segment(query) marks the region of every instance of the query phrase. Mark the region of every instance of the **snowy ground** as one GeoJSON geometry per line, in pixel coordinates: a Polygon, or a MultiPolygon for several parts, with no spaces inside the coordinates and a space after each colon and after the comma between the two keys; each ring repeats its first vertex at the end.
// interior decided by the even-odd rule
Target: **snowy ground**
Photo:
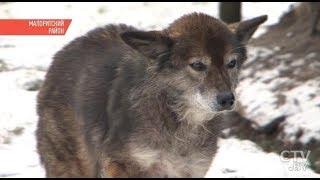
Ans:
{"type": "MultiPolygon", "coordinates": [[[[73,19],[66,36],[40,36],[0,36],[0,106],[0,177],[44,177],[44,171],[40,165],[36,151],[34,134],[37,118],[35,107],[37,91],[29,91],[29,86],[44,78],[45,71],[50,63],[52,55],[64,45],[75,37],[80,35],[95,27],[109,23],[124,23],[147,29],[158,29],[164,27],[173,20],[183,14],[196,11],[218,16],[217,3],[198,3],[75,3],[9,3],[0,5],[0,18],[69,18],[73,19]],[[1,61],[6,64],[1,66],[1,61]]],[[[280,156],[272,153],[265,153],[252,142],[239,140],[235,138],[221,139],[220,149],[209,172],[206,177],[310,177],[320,177],[308,168],[302,171],[290,171],[290,165],[280,160],[280,156]]],[[[269,19],[265,25],[275,24],[282,13],[287,10],[291,2],[280,2],[276,3],[244,3],[243,8],[244,19],[268,13],[269,19]]],[[[288,94],[291,100],[305,91],[309,86],[317,87],[313,84],[320,81],[306,82],[303,86],[291,90],[288,94]]],[[[265,97],[270,96],[272,101],[273,95],[268,84],[258,84],[250,90],[261,93],[265,97]]],[[[312,109],[314,103],[319,102],[319,98],[308,101],[299,111],[306,113],[312,113],[319,109],[312,109]]],[[[241,92],[242,99],[246,105],[256,100],[250,96],[252,92],[241,92]]],[[[248,115],[252,117],[260,117],[259,110],[256,115],[250,111],[255,108],[253,103],[248,109],[248,115]]],[[[253,48],[253,54],[269,53],[269,51],[258,50],[253,48]]],[[[320,126],[310,123],[305,125],[307,127],[320,126]]],[[[270,110],[274,110],[273,103],[269,102],[270,110]]],[[[256,36],[264,32],[263,27],[256,36]]],[[[243,86],[251,82],[243,81],[243,86]]],[[[291,122],[299,118],[293,116],[291,122]]],[[[271,71],[267,74],[277,73],[271,71]]],[[[276,81],[288,81],[279,79],[276,81]]],[[[265,123],[262,119],[260,123],[265,123]]]]}
{"type": "Polygon", "coordinates": [[[230,138],[228,139],[221,139],[219,144],[220,148],[214,161],[213,161],[211,169],[208,172],[206,177],[237,178],[243,178],[247,177],[254,178],[264,177],[268,178],[283,177],[287,178],[306,177],[320,177],[320,175],[313,172],[308,168],[308,162],[301,158],[300,159],[285,161],[278,155],[274,153],[266,153],[262,151],[259,147],[252,142],[247,140],[239,140],[235,138],[230,138]],[[294,167],[302,168],[297,170],[292,170],[293,166],[294,167]],[[301,162],[301,164],[296,165],[296,162],[301,162]]]}
{"type": "MultiPolygon", "coordinates": [[[[283,116],[287,116],[284,127],[284,132],[281,138],[289,142],[298,141],[305,144],[313,138],[320,141],[320,123],[319,119],[320,113],[320,77],[318,76],[306,81],[298,81],[295,77],[281,76],[281,73],[290,70],[294,70],[294,74],[298,75],[304,71],[301,67],[303,65],[308,64],[307,70],[312,71],[317,71],[320,67],[320,62],[316,54],[320,52],[313,52],[308,54],[304,58],[298,59],[294,59],[290,53],[272,57],[273,60],[277,62],[277,68],[264,68],[264,62],[254,62],[262,67],[248,68],[242,71],[243,79],[238,89],[239,91],[241,103],[247,107],[245,109],[247,118],[255,120],[256,126],[262,126],[267,124],[271,121],[278,117],[283,116]],[[303,134],[296,139],[296,135],[300,132],[303,134]]],[[[265,61],[277,50],[258,47],[250,47],[248,62],[245,63],[249,64],[254,61],[265,61]]]]}

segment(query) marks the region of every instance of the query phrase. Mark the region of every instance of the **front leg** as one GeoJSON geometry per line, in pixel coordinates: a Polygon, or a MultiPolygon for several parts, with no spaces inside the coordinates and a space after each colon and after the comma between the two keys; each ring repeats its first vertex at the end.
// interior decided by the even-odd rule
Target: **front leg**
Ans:
{"type": "Polygon", "coordinates": [[[128,178],[129,176],[128,172],[126,172],[126,168],[125,168],[124,164],[123,164],[113,161],[114,162],[110,162],[104,165],[103,164],[101,176],[103,177],[120,178],[128,178]]]}
{"type": "Polygon", "coordinates": [[[101,162],[100,175],[102,177],[120,178],[124,178],[143,177],[147,177],[147,175],[148,173],[143,171],[136,163],[120,161],[118,160],[105,160],[102,164],[101,162]]]}
{"type": "Polygon", "coordinates": [[[161,178],[165,178],[169,176],[166,173],[162,172],[160,167],[158,165],[154,165],[149,168],[146,170],[139,167],[138,168],[138,164],[125,162],[116,161],[112,160],[114,161],[105,161],[102,165],[100,175],[100,177],[107,178],[134,178],[132,177],[139,178],[137,177],[144,178],[152,178],[156,177],[161,178]]]}

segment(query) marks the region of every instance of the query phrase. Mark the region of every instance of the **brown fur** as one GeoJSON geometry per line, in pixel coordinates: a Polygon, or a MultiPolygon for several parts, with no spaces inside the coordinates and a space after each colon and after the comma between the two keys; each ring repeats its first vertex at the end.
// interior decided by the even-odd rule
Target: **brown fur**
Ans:
{"type": "Polygon", "coordinates": [[[208,15],[193,13],[182,17],[172,23],[168,28],[161,31],[141,31],[125,25],[110,25],[96,29],[81,37],[74,40],[55,55],[54,60],[46,76],[46,80],[38,95],[38,109],[39,121],[37,133],[38,149],[40,156],[48,177],[203,177],[209,168],[217,148],[217,139],[220,133],[224,110],[216,103],[216,94],[227,91],[233,93],[238,81],[237,77],[242,63],[246,58],[245,44],[259,25],[266,20],[264,16],[240,23],[231,31],[227,25],[208,15]],[[202,72],[196,70],[190,65],[195,62],[202,62],[207,69],[202,72]],[[236,57],[238,63],[235,69],[227,69],[225,64],[236,57]]]}

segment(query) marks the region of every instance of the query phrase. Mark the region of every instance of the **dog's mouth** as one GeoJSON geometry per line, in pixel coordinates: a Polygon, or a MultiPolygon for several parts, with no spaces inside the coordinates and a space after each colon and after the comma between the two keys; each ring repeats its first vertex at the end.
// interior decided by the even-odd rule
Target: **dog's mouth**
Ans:
{"type": "Polygon", "coordinates": [[[233,106],[225,108],[221,107],[218,107],[216,111],[219,112],[228,112],[236,110],[235,109],[235,105],[231,105],[233,106]]]}
{"type": "Polygon", "coordinates": [[[213,114],[227,112],[234,111],[236,105],[236,100],[232,92],[232,98],[228,98],[228,96],[223,96],[223,98],[219,98],[218,95],[214,94],[210,94],[206,95],[201,93],[197,90],[196,93],[189,94],[184,96],[187,100],[190,108],[194,107],[197,111],[208,114],[213,114]]]}
{"type": "Polygon", "coordinates": [[[231,112],[235,110],[235,105],[233,105],[228,107],[214,106],[210,106],[209,108],[205,108],[202,106],[197,106],[197,108],[198,110],[203,112],[204,113],[209,114],[213,114],[211,115],[217,114],[231,112]]]}

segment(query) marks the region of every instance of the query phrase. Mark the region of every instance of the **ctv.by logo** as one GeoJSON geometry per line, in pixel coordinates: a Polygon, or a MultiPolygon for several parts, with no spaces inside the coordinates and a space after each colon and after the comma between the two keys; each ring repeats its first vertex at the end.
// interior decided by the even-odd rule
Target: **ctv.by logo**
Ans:
{"type": "Polygon", "coordinates": [[[292,151],[285,150],[280,153],[280,159],[282,162],[289,163],[289,170],[292,171],[305,171],[308,166],[308,159],[310,155],[311,151],[308,150],[307,152],[296,150],[290,150],[292,151]]]}

